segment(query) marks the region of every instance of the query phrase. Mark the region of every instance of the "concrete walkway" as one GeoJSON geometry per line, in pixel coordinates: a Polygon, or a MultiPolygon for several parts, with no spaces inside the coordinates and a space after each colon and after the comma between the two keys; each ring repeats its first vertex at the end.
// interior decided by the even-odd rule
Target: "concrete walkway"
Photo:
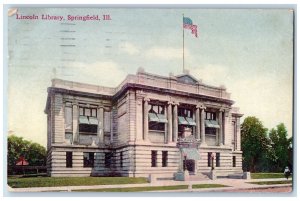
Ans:
{"type": "Polygon", "coordinates": [[[108,185],[103,185],[81,186],[70,186],[48,187],[44,187],[22,188],[12,188],[8,186],[8,191],[11,192],[70,192],[76,190],[94,189],[113,188],[139,187],[165,186],[184,185],[189,185],[188,189],[177,190],[154,191],[156,192],[223,192],[233,190],[255,189],[266,188],[266,187],[271,188],[283,186],[292,186],[292,184],[286,184],[266,185],[250,184],[247,182],[271,181],[283,181],[287,180],[283,178],[263,179],[252,179],[248,180],[240,179],[233,179],[223,178],[221,179],[212,180],[192,181],[172,181],[174,180],[156,181],[151,183],[137,184],[108,185]],[[192,184],[220,184],[229,186],[231,187],[208,188],[192,189],[192,184]]]}

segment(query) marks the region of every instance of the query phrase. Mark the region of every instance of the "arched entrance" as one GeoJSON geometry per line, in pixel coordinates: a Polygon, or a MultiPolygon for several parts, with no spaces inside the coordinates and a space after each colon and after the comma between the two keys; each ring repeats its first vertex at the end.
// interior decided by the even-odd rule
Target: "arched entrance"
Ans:
{"type": "Polygon", "coordinates": [[[184,172],[186,169],[189,173],[191,175],[195,174],[195,160],[189,159],[185,159],[183,162],[183,168],[184,172]]]}

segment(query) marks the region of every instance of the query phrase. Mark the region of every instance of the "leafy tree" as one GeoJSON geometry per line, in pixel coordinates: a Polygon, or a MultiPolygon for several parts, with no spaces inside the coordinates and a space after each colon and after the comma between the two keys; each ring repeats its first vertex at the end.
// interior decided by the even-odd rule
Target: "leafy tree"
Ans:
{"type": "Polygon", "coordinates": [[[246,171],[256,172],[259,165],[264,159],[266,156],[268,152],[269,148],[269,141],[267,137],[267,130],[263,125],[261,121],[258,118],[251,116],[246,118],[245,119],[241,126],[241,147],[243,151],[243,165],[245,170],[246,168],[246,171]]]}
{"type": "Polygon", "coordinates": [[[276,157],[276,159],[273,164],[275,171],[280,171],[281,173],[285,167],[285,166],[289,165],[289,149],[291,145],[292,141],[292,138],[287,139],[287,132],[286,128],[282,122],[281,124],[277,125],[276,129],[273,128],[270,132],[269,135],[269,137],[271,141],[272,147],[275,153],[276,157]]]}
{"type": "Polygon", "coordinates": [[[28,164],[33,166],[40,165],[45,165],[46,157],[46,150],[44,147],[37,143],[33,143],[29,141],[25,140],[21,137],[18,137],[14,135],[10,135],[8,138],[8,166],[13,166],[15,165],[17,160],[22,156],[30,163],[28,164]]]}

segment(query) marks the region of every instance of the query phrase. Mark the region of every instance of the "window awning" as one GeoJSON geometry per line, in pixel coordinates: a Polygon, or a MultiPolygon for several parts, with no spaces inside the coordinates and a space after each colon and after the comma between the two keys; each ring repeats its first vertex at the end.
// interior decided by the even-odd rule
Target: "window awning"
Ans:
{"type": "Polygon", "coordinates": [[[196,126],[196,122],[194,121],[195,120],[189,117],[186,117],[187,122],[188,120],[189,125],[194,126],[196,126]]]}
{"type": "Polygon", "coordinates": [[[160,122],[160,121],[156,114],[154,113],[149,113],[148,115],[150,123],[151,122],[160,122]]]}
{"type": "Polygon", "coordinates": [[[89,117],[89,123],[92,125],[98,125],[98,119],[95,117],[89,117]]]}
{"type": "Polygon", "coordinates": [[[217,121],[213,120],[205,120],[205,126],[207,127],[216,128],[220,128],[220,127],[217,121]]]}
{"type": "Polygon", "coordinates": [[[160,123],[168,123],[168,121],[165,115],[161,114],[157,114],[157,118],[158,117],[160,123]]]}
{"type": "Polygon", "coordinates": [[[199,153],[197,149],[195,148],[183,148],[182,151],[185,157],[186,155],[187,159],[195,160],[199,160],[201,158],[199,153]]]}
{"type": "Polygon", "coordinates": [[[82,124],[89,124],[88,118],[85,116],[79,116],[79,123],[82,124]]]}
{"type": "Polygon", "coordinates": [[[178,124],[181,125],[189,125],[189,122],[187,121],[186,120],[184,117],[180,116],[178,116],[178,124]]]}

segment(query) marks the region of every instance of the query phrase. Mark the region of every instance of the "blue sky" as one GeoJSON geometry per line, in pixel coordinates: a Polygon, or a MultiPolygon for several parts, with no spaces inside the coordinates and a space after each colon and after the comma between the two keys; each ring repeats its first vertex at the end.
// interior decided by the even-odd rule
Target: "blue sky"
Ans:
{"type": "Polygon", "coordinates": [[[46,103],[47,89],[51,84],[51,79],[55,77],[68,80],[107,86],[117,86],[125,77],[129,73],[136,73],[137,69],[142,66],[147,72],[168,76],[171,71],[176,75],[182,73],[182,14],[191,18],[198,27],[198,38],[194,37],[189,30],[185,30],[185,67],[190,70],[191,74],[205,83],[217,86],[225,85],[235,103],[245,117],[254,115],[258,117],[269,130],[281,122],[286,125],[290,136],[292,131],[293,47],[293,13],[287,9],[242,9],[238,10],[220,9],[101,9],[97,8],[73,9],[18,8],[18,14],[27,15],[33,14],[38,15],[46,14],[53,15],[97,15],[110,14],[112,21],[75,21],[75,25],[65,26],[56,21],[30,20],[17,20],[15,15],[8,18],[8,47],[9,51],[8,68],[8,129],[18,135],[40,143],[46,146],[46,116],[43,112],[46,103]],[[76,47],[64,48],[59,45],[72,44],[76,47]],[[62,37],[76,38],[70,41],[62,41],[62,37]],[[72,30],[76,32],[60,32],[66,29],[72,30]]]}

